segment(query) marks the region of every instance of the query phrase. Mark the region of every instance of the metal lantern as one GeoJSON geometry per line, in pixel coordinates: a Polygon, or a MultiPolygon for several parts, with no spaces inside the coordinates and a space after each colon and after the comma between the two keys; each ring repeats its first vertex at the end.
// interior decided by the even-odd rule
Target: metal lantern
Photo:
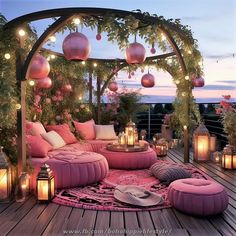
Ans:
{"type": "Polygon", "coordinates": [[[38,88],[42,88],[47,89],[51,88],[52,84],[52,80],[48,77],[44,77],[46,78],[43,78],[39,80],[36,81],[36,85],[38,88]]]}
{"type": "Polygon", "coordinates": [[[147,88],[154,87],[155,85],[155,78],[152,74],[148,73],[146,75],[145,73],[142,77],[141,82],[142,86],[147,88]]]}
{"type": "Polygon", "coordinates": [[[211,135],[210,138],[210,150],[211,152],[215,152],[216,148],[216,135],[211,135]]]}
{"type": "Polygon", "coordinates": [[[205,83],[204,80],[204,78],[200,77],[194,77],[192,81],[193,86],[196,87],[203,87],[205,83]]]}
{"type": "Polygon", "coordinates": [[[29,77],[32,79],[43,79],[47,77],[50,71],[50,66],[46,58],[39,54],[37,54],[33,57],[31,65],[29,69],[29,77]]]}
{"type": "Polygon", "coordinates": [[[135,130],[135,123],[134,123],[130,120],[127,124],[126,128],[125,126],[125,131],[127,139],[127,145],[130,146],[134,146],[135,142],[135,134],[134,136],[135,130]]]}
{"type": "Polygon", "coordinates": [[[109,86],[108,87],[110,91],[115,92],[118,90],[118,86],[117,82],[113,81],[109,84],[109,86]]]}
{"type": "Polygon", "coordinates": [[[212,156],[212,161],[215,163],[220,163],[222,159],[222,152],[217,151],[213,153],[212,156]]]}
{"type": "Polygon", "coordinates": [[[47,164],[44,164],[41,168],[37,176],[37,184],[36,182],[37,190],[37,197],[38,201],[47,202],[51,200],[54,195],[55,190],[54,187],[54,176],[52,172],[47,164]]]}
{"type": "Polygon", "coordinates": [[[89,57],[91,50],[91,46],[89,41],[87,37],[83,34],[78,32],[75,32],[70,34],[64,39],[63,44],[63,52],[67,60],[77,60],[82,61],[87,60],[88,56],[89,57]]]}
{"type": "Polygon", "coordinates": [[[222,168],[227,169],[236,169],[236,153],[233,147],[233,146],[228,145],[223,149],[222,164],[222,168]]]}
{"type": "Polygon", "coordinates": [[[0,201],[9,201],[11,196],[11,191],[12,187],[11,182],[11,167],[8,161],[8,159],[6,155],[3,151],[3,147],[0,147],[0,201]]]}
{"type": "Polygon", "coordinates": [[[143,45],[139,43],[135,42],[133,43],[131,43],[127,49],[126,47],[126,50],[125,57],[128,64],[140,64],[144,62],[146,58],[146,51],[143,45]]]}
{"type": "Polygon", "coordinates": [[[204,124],[200,124],[196,130],[194,131],[193,138],[193,144],[194,150],[193,154],[194,156],[194,160],[199,161],[206,161],[210,159],[210,135],[208,130],[205,126],[204,124]]]}
{"type": "Polygon", "coordinates": [[[158,157],[163,157],[167,155],[168,145],[167,146],[166,142],[159,141],[155,143],[154,144],[154,149],[158,157]]]}

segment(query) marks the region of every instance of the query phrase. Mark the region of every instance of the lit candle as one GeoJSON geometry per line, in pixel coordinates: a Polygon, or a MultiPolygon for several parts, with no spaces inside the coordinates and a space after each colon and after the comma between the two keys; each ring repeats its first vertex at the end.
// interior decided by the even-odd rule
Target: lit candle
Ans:
{"type": "Polygon", "coordinates": [[[3,169],[1,169],[0,172],[0,199],[3,199],[7,198],[7,171],[3,169]]]}
{"type": "Polygon", "coordinates": [[[224,168],[227,169],[232,169],[232,156],[230,155],[224,155],[222,159],[222,161],[224,164],[224,168]]]}

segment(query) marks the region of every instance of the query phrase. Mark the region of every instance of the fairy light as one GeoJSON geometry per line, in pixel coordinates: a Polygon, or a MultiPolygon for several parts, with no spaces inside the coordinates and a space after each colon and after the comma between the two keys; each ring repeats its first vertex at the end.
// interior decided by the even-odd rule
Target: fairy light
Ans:
{"type": "Polygon", "coordinates": [[[57,57],[53,54],[49,57],[51,57],[51,59],[55,59],[57,57]]]}
{"type": "Polygon", "coordinates": [[[74,24],[79,25],[81,21],[80,20],[79,18],[74,18],[73,21],[74,24]]]}
{"type": "Polygon", "coordinates": [[[166,36],[162,33],[161,34],[161,39],[162,41],[166,40],[166,36]]]}
{"type": "Polygon", "coordinates": [[[25,32],[23,29],[20,29],[18,32],[19,36],[23,37],[23,35],[24,37],[26,33],[25,32]]]}
{"type": "Polygon", "coordinates": [[[185,76],[185,80],[189,80],[189,76],[187,76],[189,75],[185,76]]]}
{"type": "Polygon", "coordinates": [[[11,56],[9,53],[5,53],[4,58],[5,56],[5,59],[9,60],[11,56]]]}
{"type": "Polygon", "coordinates": [[[181,83],[179,82],[181,81],[177,80],[175,82],[177,85],[181,83]]]}
{"type": "Polygon", "coordinates": [[[170,58],[166,61],[170,64],[171,64],[173,60],[171,59],[173,58],[170,58]]]}
{"type": "Polygon", "coordinates": [[[183,127],[184,130],[187,130],[187,126],[185,124],[183,127]]]}
{"type": "Polygon", "coordinates": [[[82,96],[80,96],[77,98],[81,101],[82,100],[82,96]]]}
{"type": "Polygon", "coordinates": [[[182,95],[184,98],[186,96],[186,92],[182,92],[181,96],[182,95]]]}
{"type": "Polygon", "coordinates": [[[199,61],[198,64],[200,66],[204,65],[203,64],[202,61],[199,61]]]}
{"type": "Polygon", "coordinates": [[[50,41],[52,42],[56,42],[56,37],[53,35],[49,37],[50,41]]]}
{"type": "Polygon", "coordinates": [[[83,66],[84,65],[87,63],[84,61],[81,62],[83,66]]]}
{"type": "Polygon", "coordinates": [[[193,51],[189,50],[186,52],[191,55],[193,53],[191,52],[193,51]]]}
{"type": "Polygon", "coordinates": [[[35,85],[35,81],[33,80],[29,80],[29,84],[30,86],[34,86],[35,85]]]}
{"type": "Polygon", "coordinates": [[[47,58],[47,61],[51,61],[49,60],[51,59],[49,55],[47,58]]]}
{"type": "Polygon", "coordinates": [[[145,70],[148,70],[149,67],[146,65],[145,68],[145,70]]]}
{"type": "Polygon", "coordinates": [[[93,66],[96,67],[97,67],[97,63],[94,63],[93,66]]]}
{"type": "Polygon", "coordinates": [[[19,104],[16,104],[16,109],[19,110],[21,109],[21,104],[17,103],[19,104]]]}

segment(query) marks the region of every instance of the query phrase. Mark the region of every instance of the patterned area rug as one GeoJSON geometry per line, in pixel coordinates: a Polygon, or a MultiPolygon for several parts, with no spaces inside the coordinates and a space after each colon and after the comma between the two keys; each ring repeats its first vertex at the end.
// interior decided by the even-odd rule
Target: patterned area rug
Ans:
{"type": "MultiPolygon", "coordinates": [[[[80,208],[87,209],[99,210],[114,211],[134,211],[151,210],[155,210],[172,207],[167,198],[168,186],[163,184],[150,173],[149,169],[137,170],[119,170],[111,169],[108,175],[103,181],[84,187],[80,187],[62,190],[58,192],[53,200],[53,202],[58,204],[80,208]],[[114,189],[116,185],[134,185],[143,187],[150,191],[151,191],[162,196],[164,200],[163,204],[151,207],[139,207],[126,204],[118,201],[113,197],[114,189]]],[[[180,166],[189,172],[190,172],[193,178],[211,179],[209,177],[198,170],[189,165],[175,164],[173,165],[180,166]]],[[[162,162],[168,163],[170,162],[164,161],[159,161],[162,162]]]]}

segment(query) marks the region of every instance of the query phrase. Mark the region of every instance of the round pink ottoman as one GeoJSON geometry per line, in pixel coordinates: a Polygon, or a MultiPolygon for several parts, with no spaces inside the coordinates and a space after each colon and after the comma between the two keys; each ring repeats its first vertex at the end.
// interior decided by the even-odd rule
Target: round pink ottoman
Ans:
{"type": "Polygon", "coordinates": [[[168,198],[171,203],[174,207],[182,212],[194,215],[203,216],[213,215],[221,213],[227,208],[228,202],[228,196],[223,186],[215,182],[209,180],[189,178],[190,179],[180,179],[175,181],[170,184],[168,192],[168,198]]]}
{"type": "Polygon", "coordinates": [[[82,186],[97,182],[105,178],[107,174],[109,169],[107,161],[105,157],[99,154],[92,152],[78,151],[74,152],[68,151],[60,151],[46,160],[42,160],[45,158],[32,158],[32,164],[34,168],[34,174],[32,179],[34,184],[33,188],[35,189],[36,178],[39,170],[43,163],[45,163],[49,165],[55,176],[55,188],[68,188],[82,186]]]}
{"type": "Polygon", "coordinates": [[[139,152],[118,152],[107,150],[106,148],[102,148],[100,151],[100,155],[101,153],[106,158],[108,162],[109,168],[118,169],[143,169],[148,168],[153,164],[155,163],[157,159],[156,154],[154,150],[150,148],[149,147],[147,151],[139,152]]]}

